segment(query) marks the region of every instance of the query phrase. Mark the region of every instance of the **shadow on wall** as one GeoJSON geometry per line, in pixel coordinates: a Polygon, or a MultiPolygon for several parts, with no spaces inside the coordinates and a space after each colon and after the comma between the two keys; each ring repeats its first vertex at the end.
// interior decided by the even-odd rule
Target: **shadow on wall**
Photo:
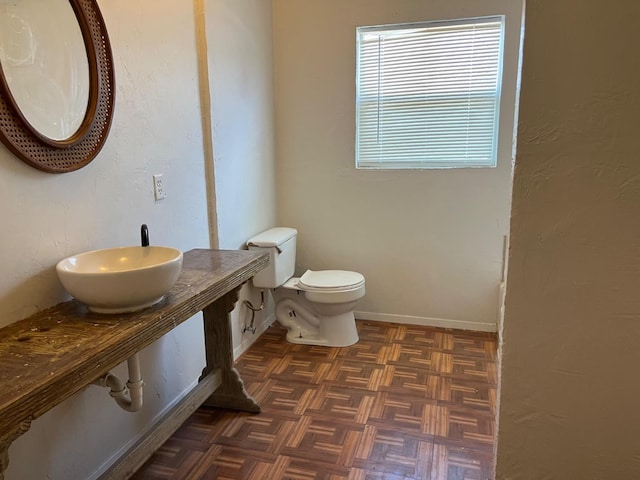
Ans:
{"type": "Polygon", "coordinates": [[[56,273],[55,266],[51,266],[29,277],[20,283],[14,284],[10,290],[4,295],[0,297],[0,327],[4,327],[16,321],[30,316],[52,305],[68,300],[70,297],[61,284],[56,273]],[[31,303],[28,299],[38,299],[40,303],[31,303]]]}

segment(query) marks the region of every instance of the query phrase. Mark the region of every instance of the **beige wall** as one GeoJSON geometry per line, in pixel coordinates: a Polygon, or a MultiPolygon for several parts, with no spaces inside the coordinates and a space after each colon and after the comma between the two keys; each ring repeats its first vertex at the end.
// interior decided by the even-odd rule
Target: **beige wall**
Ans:
{"type": "Polygon", "coordinates": [[[326,0],[318,1],[274,0],[274,46],[275,50],[278,220],[281,225],[298,228],[298,270],[335,268],[361,271],[366,277],[367,295],[358,305],[359,316],[377,320],[438,324],[455,327],[495,330],[498,310],[498,291],[503,265],[503,237],[507,234],[510,198],[513,113],[522,4],[518,1],[492,0],[483,2],[394,0],[326,0]],[[403,171],[357,171],[354,166],[355,118],[355,30],[357,26],[427,20],[507,13],[505,70],[498,167],[494,169],[470,169],[403,171]]]}
{"type": "MultiPolygon", "coordinates": [[[[273,93],[272,4],[263,0],[205,0],[208,80],[211,103],[210,108],[212,148],[214,161],[215,199],[210,200],[216,207],[217,247],[224,249],[244,249],[246,241],[254,235],[276,225],[274,106],[273,93]]],[[[264,312],[257,312],[254,322],[256,333],[242,330],[251,323],[251,313],[242,302],[247,299],[255,306],[260,305],[260,293],[248,282],[242,289],[238,306],[232,316],[234,349],[236,355],[245,350],[273,320],[272,306],[264,312]]]]}
{"type": "Polygon", "coordinates": [[[575,0],[558,2],[531,0],[527,2],[522,89],[511,225],[511,242],[505,314],[500,418],[497,459],[498,480],[591,479],[622,480],[640,478],[640,381],[636,370],[640,362],[640,166],[638,147],[640,67],[635,54],[640,41],[640,3],[633,1],[611,2],[575,0]]]}
{"type": "MultiPolygon", "coordinates": [[[[110,34],[116,73],[116,104],[112,128],[103,150],[91,164],[75,172],[58,175],[42,173],[24,164],[0,146],[0,202],[2,209],[0,300],[0,325],[4,325],[68,298],[55,274],[55,262],[73,253],[105,247],[139,244],[140,223],[148,223],[151,243],[175,246],[184,250],[209,245],[202,134],[198,90],[193,7],[188,3],[179,5],[168,0],[155,1],[153,9],[139,3],[115,0],[99,3],[110,34]],[[168,198],[154,203],[152,174],[163,172],[168,198]]],[[[120,410],[104,388],[88,387],[33,422],[29,431],[12,444],[6,480],[41,479],[89,479],[116,454],[151,425],[156,417],[194,384],[204,363],[201,321],[193,319],[141,352],[141,367],[145,382],[144,408],[136,415],[120,410]]],[[[114,370],[122,378],[126,378],[126,364],[114,370]]]]}

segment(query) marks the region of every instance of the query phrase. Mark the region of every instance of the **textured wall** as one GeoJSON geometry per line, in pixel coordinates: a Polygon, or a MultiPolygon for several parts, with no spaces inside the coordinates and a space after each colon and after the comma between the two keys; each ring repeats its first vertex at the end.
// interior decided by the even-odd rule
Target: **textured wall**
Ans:
{"type": "MultiPolygon", "coordinates": [[[[104,247],[138,244],[140,223],[149,224],[151,243],[170,245],[186,250],[209,245],[207,212],[194,28],[194,12],[189,2],[154,1],[152,9],[147,3],[110,0],[99,2],[110,34],[115,62],[117,91],[114,122],[104,149],[90,165],[76,172],[59,175],[45,174],[23,164],[0,145],[0,203],[2,207],[0,298],[0,325],[5,325],[67,298],[56,276],[54,268],[57,261],[73,253],[104,247]],[[164,173],[168,197],[157,204],[153,200],[152,177],[154,173],[164,173]]],[[[155,416],[181,395],[195,382],[204,362],[200,322],[192,319],[142,352],[141,366],[145,381],[145,404],[141,412],[132,415],[118,408],[105,389],[90,386],[34,422],[30,430],[11,446],[7,480],[42,479],[66,480],[91,478],[101,465],[150,425],[155,416]]],[[[115,370],[122,377],[126,377],[126,366],[115,370]]]]}
{"type": "MultiPolygon", "coordinates": [[[[206,34],[208,49],[208,72],[210,88],[212,125],[211,129],[214,164],[218,246],[224,249],[244,248],[246,241],[254,235],[275,225],[276,196],[275,191],[275,153],[271,3],[260,0],[206,0],[206,34]]],[[[233,340],[236,353],[244,350],[268,324],[273,307],[257,314],[255,319],[256,333],[242,332],[244,325],[251,323],[251,313],[241,302],[247,298],[255,306],[260,305],[260,294],[249,282],[243,287],[239,305],[233,315],[233,340]]]]}
{"type": "Polygon", "coordinates": [[[495,0],[484,2],[445,1],[331,0],[316,1],[274,0],[278,211],[279,224],[299,228],[299,268],[323,269],[336,268],[360,271],[366,276],[367,294],[357,307],[366,318],[433,323],[443,319],[447,325],[495,330],[498,307],[498,286],[502,275],[503,239],[508,230],[511,178],[511,151],[514,102],[522,2],[495,0]],[[356,26],[475,16],[508,12],[506,36],[507,42],[498,168],[494,169],[355,171],[355,104],[356,26]]]}
{"type": "Polygon", "coordinates": [[[615,8],[605,2],[576,0],[561,2],[527,0],[522,87],[511,226],[511,241],[505,313],[501,400],[496,477],[502,480],[629,479],[640,477],[640,423],[637,416],[640,387],[636,372],[640,359],[640,162],[638,155],[639,81],[640,67],[629,49],[640,44],[640,31],[637,27],[640,5],[636,2],[616,2],[615,8]]]}

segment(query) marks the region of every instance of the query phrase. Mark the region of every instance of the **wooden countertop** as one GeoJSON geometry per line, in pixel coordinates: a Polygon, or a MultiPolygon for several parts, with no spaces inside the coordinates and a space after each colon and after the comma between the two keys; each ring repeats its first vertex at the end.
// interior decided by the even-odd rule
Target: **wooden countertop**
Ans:
{"type": "Polygon", "coordinates": [[[15,436],[17,427],[43,414],[165,334],[250,278],[269,263],[268,254],[254,251],[229,251],[198,249],[185,252],[182,272],[176,284],[160,303],[139,312],[127,314],[108,315],[92,313],[82,304],[75,300],[68,301],[42,311],[30,317],[0,329],[0,442],[15,436]]]}

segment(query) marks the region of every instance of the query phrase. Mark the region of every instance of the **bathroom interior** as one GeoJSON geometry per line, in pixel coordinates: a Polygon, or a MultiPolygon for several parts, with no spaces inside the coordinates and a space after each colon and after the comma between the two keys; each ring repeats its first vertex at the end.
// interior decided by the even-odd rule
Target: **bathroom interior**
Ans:
{"type": "MultiPolygon", "coordinates": [[[[629,382],[629,369],[640,360],[636,339],[640,333],[638,250],[640,202],[640,164],[635,157],[634,126],[640,110],[637,82],[638,67],[616,54],[618,44],[639,44],[640,34],[629,22],[640,17],[640,7],[627,1],[614,9],[595,2],[485,1],[349,0],[195,0],[191,2],[99,0],[114,57],[115,105],[112,124],[103,148],[91,163],[71,173],[51,174],[32,168],[0,145],[0,197],[2,204],[0,328],[70,298],[56,277],[55,263],[78,252],[138,243],[141,223],[149,226],[151,244],[172,246],[185,252],[194,248],[245,249],[248,239],[277,225],[298,229],[296,272],[337,268],[359,272],[366,278],[366,294],[355,307],[355,318],[499,333],[501,339],[496,478],[634,478],[640,470],[640,426],[633,401],[640,393],[639,382],[629,382]],[[513,108],[501,110],[498,166],[491,169],[367,171],[354,169],[354,98],[355,26],[489,15],[505,14],[505,59],[502,100],[513,108]],[[162,175],[166,198],[154,199],[153,175],[162,175]],[[593,27],[604,32],[594,40],[593,27]]],[[[145,407],[134,415],[119,410],[101,389],[88,387],[33,422],[29,430],[12,444],[5,479],[96,479],[165,412],[195,386],[203,364],[202,319],[198,314],[139,353],[145,381],[145,407]]],[[[255,317],[256,332],[245,329],[251,316],[243,301],[260,304],[260,289],[245,285],[232,317],[234,357],[241,355],[274,320],[272,300],[255,317]]],[[[126,378],[126,364],[115,371],[126,378]]]]}

